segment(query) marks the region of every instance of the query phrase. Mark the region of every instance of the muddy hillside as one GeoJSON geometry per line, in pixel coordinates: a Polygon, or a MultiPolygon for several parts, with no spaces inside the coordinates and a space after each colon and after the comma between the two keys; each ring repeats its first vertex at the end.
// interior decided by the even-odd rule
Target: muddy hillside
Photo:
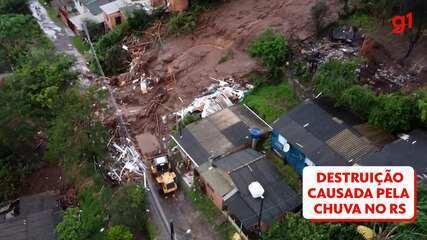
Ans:
{"type": "MultiPolygon", "coordinates": [[[[128,43],[131,54],[132,63],[128,72],[112,78],[112,83],[116,88],[116,94],[130,123],[131,128],[136,135],[148,132],[159,137],[165,134],[175,121],[172,113],[191,103],[195,97],[199,96],[212,84],[220,80],[225,80],[244,85],[246,75],[255,70],[260,70],[255,60],[249,57],[246,51],[248,44],[261,32],[270,26],[284,33],[290,38],[303,40],[313,35],[315,31],[311,13],[311,9],[316,0],[270,0],[266,1],[248,0],[234,0],[224,2],[200,15],[198,19],[196,30],[188,34],[174,35],[166,33],[166,26],[157,23],[145,33],[146,37],[137,42],[128,43]]],[[[328,0],[329,11],[324,22],[328,24],[337,20],[342,7],[338,0],[328,0]]]]}

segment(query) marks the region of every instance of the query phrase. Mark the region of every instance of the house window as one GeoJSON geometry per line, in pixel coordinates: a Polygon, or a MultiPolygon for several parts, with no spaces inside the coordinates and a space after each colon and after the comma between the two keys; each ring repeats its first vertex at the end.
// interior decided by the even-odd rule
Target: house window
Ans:
{"type": "Polygon", "coordinates": [[[115,19],[116,25],[120,25],[122,21],[121,16],[116,16],[115,19]]]}

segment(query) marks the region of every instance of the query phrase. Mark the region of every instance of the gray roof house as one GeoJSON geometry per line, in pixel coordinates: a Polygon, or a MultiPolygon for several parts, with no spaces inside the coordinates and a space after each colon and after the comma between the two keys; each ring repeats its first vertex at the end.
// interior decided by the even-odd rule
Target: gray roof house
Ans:
{"type": "Polygon", "coordinates": [[[12,218],[5,218],[5,216],[0,215],[0,240],[56,240],[55,231],[55,226],[62,220],[62,211],[59,207],[56,200],[57,195],[53,192],[47,192],[19,198],[19,215],[12,218]]]}
{"type": "Polygon", "coordinates": [[[202,182],[208,185],[207,193],[215,203],[219,201],[218,207],[228,212],[238,225],[242,226],[246,230],[254,230],[257,224],[260,207],[260,200],[252,197],[248,188],[249,184],[256,181],[262,185],[265,191],[264,196],[262,219],[261,221],[263,225],[270,225],[273,221],[278,219],[286,213],[298,209],[301,205],[301,197],[291,188],[283,177],[278,172],[270,160],[264,155],[250,148],[248,148],[201,165],[198,170],[200,174],[202,182]]]}
{"type": "Polygon", "coordinates": [[[238,104],[215,113],[203,119],[193,123],[187,126],[179,133],[172,135],[172,139],[176,142],[186,157],[190,158],[194,166],[198,167],[212,158],[217,158],[245,148],[250,145],[249,132],[249,128],[259,128],[264,136],[271,130],[269,125],[245,105],[238,104]]]}
{"type": "Polygon", "coordinates": [[[416,172],[418,180],[427,183],[427,131],[419,129],[413,131],[408,134],[408,139],[398,139],[391,143],[384,146],[381,150],[358,162],[358,165],[367,166],[412,166],[416,172]]]}
{"type": "Polygon", "coordinates": [[[306,162],[313,165],[326,166],[341,166],[352,165],[377,150],[376,146],[369,140],[363,136],[347,121],[343,120],[345,117],[335,112],[329,111],[311,100],[307,100],[296,107],[273,123],[273,149],[277,152],[284,158],[293,156],[285,156],[289,152],[297,151],[303,153],[306,162]],[[285,152],[282,150],[287,142],[290,145],[291,151],[285,152]]]}

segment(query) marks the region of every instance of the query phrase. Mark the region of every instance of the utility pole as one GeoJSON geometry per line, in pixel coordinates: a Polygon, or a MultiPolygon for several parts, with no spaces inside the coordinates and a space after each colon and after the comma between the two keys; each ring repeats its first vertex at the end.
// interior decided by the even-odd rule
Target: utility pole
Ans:
{"type": "Polygon", "coordinates": [[[170,223],[170,232],[171,236],[170,234],[171,240],[175,240],[175,236],[174,229],[173,220],[171,220],[170,223]]]}
{"type": "Polygon", "coordinates": [[[258,219],[258,236],[261,237],[261,226],[262,212],[263,208],[264,196],[259,197],[261,198],[260,209],[258,219]]]}
{"type": "Polygon", "coordinates": [[[93,44],[91,40],[90,35],[88,31],[86,23],[83,22],[82,25],[84,31],[90,46],[91,50],[92,53],[94,57],[98,68],[102,76],[105,77],[105,75],[96,53],[95,48],[94,50],[93,44]]]}

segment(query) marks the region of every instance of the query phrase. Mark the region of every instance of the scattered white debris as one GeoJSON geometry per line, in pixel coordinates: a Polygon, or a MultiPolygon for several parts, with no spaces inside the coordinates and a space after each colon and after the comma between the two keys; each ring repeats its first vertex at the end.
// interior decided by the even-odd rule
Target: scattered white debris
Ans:
{"type": "Polygon", "coordinates": [[[248,87],[243,87],[239,84],[234,83],[232,79],[231,83],[224,81],[211,78],[212,79],[218,81],[218,83],[213,84],[207,88],[205,92],[202,96],[195,98],[191,104],[185,108],[175,114],[182,117],[190,113],[197,112],[201,112],[201,117],[205,118],[210,115],[225,108],[229,107],[242,100],[246,92],[250,90],[248,87]]]}
{"type": "Polygon", "coordinates": [[[110,140],[108,145],[109,151],[113,160],[109,167],[107,165],[108,171],[108,175],[114,180],[119,182],[123,182],[131,180],[135,178],[143,178],[144,182],[144,186],[146,187],[146,183],[145,174],[146,169],[139,154],[135,148],[132,142],[128,139],[124,139],[118,138],[116,140],[114,135],[110,140]],[[117,141],[118,142],[114,142],[113,139],[117,141]]]}
{"type": "Polygon", "coordinates": [[[408,141],[410,137],[410,135],[406,134],[399,134],[398,137],[403,140],[406,141],[408,141]]]}

